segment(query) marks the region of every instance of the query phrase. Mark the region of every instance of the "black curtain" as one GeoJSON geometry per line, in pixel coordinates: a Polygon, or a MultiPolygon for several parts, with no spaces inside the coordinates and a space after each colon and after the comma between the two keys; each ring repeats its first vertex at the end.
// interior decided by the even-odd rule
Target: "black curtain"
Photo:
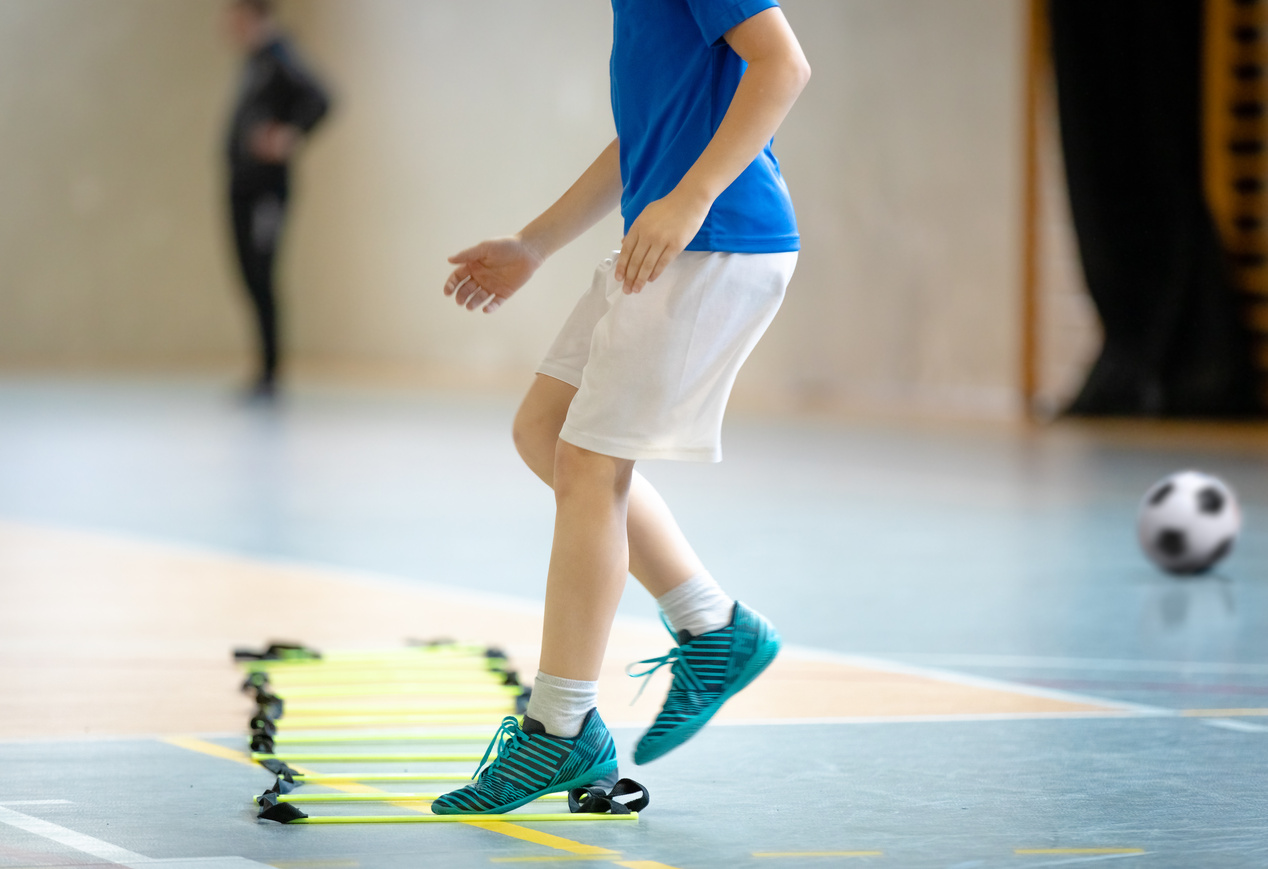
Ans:
{"type": "Polygon", "coordinates": [[[1088,289],[1103,323],[1105,342],[1100,355],[1068,413],[1076,415],[1221,416],[1254,414],[1258,408],[1250,339],[1239,314],[1239,302],[1203,192],[1201,142],[1202,0],[1049,0],[1061,133],[1073,220],[1088,289]]]}

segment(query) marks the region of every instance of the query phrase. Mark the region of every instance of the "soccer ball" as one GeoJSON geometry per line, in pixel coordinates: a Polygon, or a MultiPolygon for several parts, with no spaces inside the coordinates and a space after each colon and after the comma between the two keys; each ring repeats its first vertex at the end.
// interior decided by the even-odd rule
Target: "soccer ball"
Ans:
{"type": "Polygon", "coordinates": [[[1145,496],[1140,506],[1138,518],[1139,543],[1149,560],[1166,572],[1179,575],[1194,575],[1206,572],[1229,553],[1241,527],[1241,513],[1233,491],[1219,479],[1203,473],[1189,470],[1173,474],[1157,482],[1145,496]]]}

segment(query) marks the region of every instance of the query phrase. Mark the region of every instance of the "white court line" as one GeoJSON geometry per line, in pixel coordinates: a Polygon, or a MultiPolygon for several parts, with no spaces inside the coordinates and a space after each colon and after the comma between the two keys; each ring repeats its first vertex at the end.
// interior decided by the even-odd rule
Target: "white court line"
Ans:
{"type": "MultiPolygon", "coordinates": [[[[949,723],[1042,720],[1132,719],[1151,717],[1179,717],[1179,711],[1160,710],[1156,713],[1131,710],[1108,710],[1104,711],[1037,712],[891,715],[882,716],[815,717],[795,718],[753,718],[726,720],[712,719],[709,726],[834,725],[949,723]]],[[[630,724],[613,726],[637,726],[630,724]]]]}
{"type": "Polygon", "coordinates": [[[1176,714],[1174,710],[1156,706],[1134,703],[1055,689],[1044,688],[1011,681],[967,674],[955,671],[906,663],[868,656],[844,654],[797,646],[785,646],[788,655],[805,659],[835,662],[857,667],[914,676],[967,686],[1021,694],[1072,703],[1104,707],[1126,713],[1151,716],[1166,716],[1176,714]]]}
{"type": "Polygon", "coordinates": [[[1026,863],[1022,865],[1035,869],[1042,869],[1048,867],[1097,862],[1125,858],[1145,856],[1146,852],[1139,853],[1128,853],[1097,855],[1068,858],[1040,863],[1026,863]]]}
{"type": "Polygon", "coordinates": [[[5,808],[0,807],[0,822],[55,842],[64,846],[112,863],[128,866],[149,863],[150,858],[84,834],[79,833],[59,825],[5,808]]]}
{"type": "Polygon", "coordinates": [[[0,806],[18,806],[41,805],[69,805],[72,801],[61,799],[34,799],[32,800],[24,800],[0,801],[0,806]]]}
{"type": "Polygon", "coordinates": [[[1121,659],[979,654],[907,654],[897,653],[895,659],[933,666],[1038,669],[1054,669],[1121,672],[1166,672],[1186,674],[1268,675],[1268,663],[1206,662],[1121,659]]]}
{"type": "MultiPolygon", "coordinates": [[[[712,720],[709,726],[718,727],[820,725],[919,724],[1070,720],[1110,720],[1164,718],[1192,720],[1211,727],[1246,733],[1268,733],[1268,725],[1226,718],[1201,718],[1184,714],[1185,710],[1160,709],[1156,711],[1115,710],[1099,711],[988,713],[870,716],[838,717],[822,717],[712,720]]],[[[628,722],[617,722],[609,725],[615,728],[643,726],[628,722]]]]}
{"type": "MultiPolygon", "coordinates": [[[[154,859],[53,823],[5,808],[0,805],[0,822],[108,862],[133,869],[273,869],[267,865],[236,856],[218,857],[154,859]]],[[[8,804],[70,804],[68,800],[15,801],[8,804]]]]}
{"type": "Polygon", "coordinates": [[[1213,727],[1240,732],[1257,733],[1268,733],[1268,726],[1251,722],[1237,720],[1224,718],[1212,718],[1210,719],[1203,719],[1203,723],[1213,727]]]}

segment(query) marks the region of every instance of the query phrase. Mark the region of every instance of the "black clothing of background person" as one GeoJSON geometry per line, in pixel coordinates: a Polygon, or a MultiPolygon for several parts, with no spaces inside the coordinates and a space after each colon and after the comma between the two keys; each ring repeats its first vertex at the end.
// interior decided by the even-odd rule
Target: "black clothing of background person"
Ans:
{"type": "Polygon", "coordinates": [[[260,364],[256,391],[270,395],[275,386],[279,361],[279,327],[273,275],[274,264],[286,212],[289,171],[287,161],[274,162],[259,156],[255,137],[271,125],[285,125],[308,135],[329,110],[329,98],[324,88],[298,60],[286,40],[275,35],[247,57],[226,143],[230,175],[230,208],[235,246],[244,283],[256,317],[259,332],[260,364]]]}

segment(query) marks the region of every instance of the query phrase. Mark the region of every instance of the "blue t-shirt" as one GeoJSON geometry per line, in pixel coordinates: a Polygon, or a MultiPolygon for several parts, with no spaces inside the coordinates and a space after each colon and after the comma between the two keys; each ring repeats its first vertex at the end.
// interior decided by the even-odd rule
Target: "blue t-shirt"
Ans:
{"type": "MultiPolygon", "coordinates": [[[[746,65],[722,38],[725,32],[755,14],[778,4],[778,0],[613,0],[614,38],[610,66],[612,107],[620,144],[620,161],[623,184],[622,209],[626,231],[648,204],[667,195],[690,169],[714,135],[734,95],[746,65]]],[[[759,155],[714,202],[708,216],[686,250],[761,253],[799,250],[799,237],[790,196],[769,143],[759,155]]]]}

